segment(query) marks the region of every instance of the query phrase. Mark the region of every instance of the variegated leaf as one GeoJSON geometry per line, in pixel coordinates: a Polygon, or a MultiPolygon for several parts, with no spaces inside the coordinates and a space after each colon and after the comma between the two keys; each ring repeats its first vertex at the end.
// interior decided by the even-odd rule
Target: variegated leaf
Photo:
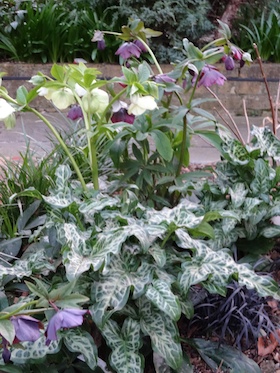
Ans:
{"type": "Polygon", "coordinates": [[[97,359],[98,355],[96,346],[94,341],[91,335],[85,331],[78,328],[68,329],[63,332],[62,337],[63,335],[63,340],[65,344],[69,351],[73,352],[77,352],[83,356],[87,365],[93,370],[97,365],[97,359]]]}
{"type": "Polygon", "coordinates": [[[113,229],[110,231],[104,231],[98,235],[96,242],[92,245],[91,250],[91,254],[86,257],[82,251],[81,253],[81,246],[75,246],[73,245],[72,249],[68,250],[65,249],[63,253],[63,262],[65,266],[68,280],[72,280],[76,278],[86,271],[92,266],[95,272],[105,263],[105,269],[108,264],[110,260],[110,254],[117,254],[120,250],[123,243],[127,237],[127,233],[120,229],[113,229]]]}
{"type": "Polygon", "coordinates": [[[278,225],[271,225],[266,227],[261,230],[260,234],[267,238],[279,237],[280,235],[280,226],[278,225]]]}
{"type": "Polygon", "coordinates": [[[153,273],[150,265],[144,262],[133,271],[131,267],[122,261],[120,257],[113,257],[107,268],[106,274],[100,276],[100,280],[92,285],[92,295],[93,305],[91,309],[92,310],[93,318],[97,325],[102,325],[105,319],[109,317],[113,313],[123,308],[127,302],[130,291],[133,290],[133,297],[138,298],[145,290],[145,285],[151,282],[153,273]]]}
{"type": "Polygon", "coordinates": [[[72,195],[69,187],[65,187],[63,190],[55,191],[57,192],[48,196],[43,196],[44,201],[48,204],[54,207],[61,208],[65,208],[69,206],[73,201],[72,195]]]}
{"type": "Polygon", "coordinates": [[[155,280],[152,284],[147,287],[146,293],[146,297],[157,307],[162,311],[171,317],[175,321],[179,320],[181,314],[181,310],[180,303],[177,298],[173,293],[170,288],[170,287],[167,283],[160,280],[155,280]]]}
{"type": "Polygon", "coordinates": [[[13,266],[12,267],[8,266],[5,266],[0,263],[0,279],[1,279],[6,275],[16,276],[18,279],[31,276],[32,272],[32,271],[27,260],[17,260],[13,266]]]}
{"type": "Polygon", "coordinates": [[[91,235],[91,231],[88,231],[84,232],[78,229],[77,225],[73,223],[66,223],[57,228],[58,237],[60,242],[63,246],[67,246],[72,250],[86,256],[90,254],[91,250],[87,245],[87,241],[90,237],[91,235]]]}
{"type": "MultiPolygon", "coordinates": [[[[230,255],[223,250],[214,251],[206,245],[202,244],[196,244],[196,251],[191,261],[182,264],[182,272],[179,278],[180,284],[185,293],[188,292],[191,281],[188,277],[189,267],[191,268],[192,272],[196,270],[198,272],[203,276],[207,277],[207,289],[210,290],[212,285],[212,289],[218,290],[220,293],[230,279],[232,275],[237,275],[239,283],[250,289],[254,289],[262,296],[271,296],[276,299],[280,299],[280,292],[277,283],[271,278],[267,276],[259,276],[251,269],[245,265],[236,263],[230,255]]],[[[179,238],[178,245],[186,249],[189,245],[190,238],[187,232],[186,232],[181,229],[175,231],[179,238]]]]}
{"type": "Polygon", "coordinates": [[[151,209],[147,211],[147,219],[151,225],[152,224],[158,225],[163,224],[168,227],[171,223],[172,224],[178,227],[195,228],[202,222],[204,216],[196,216],[192,211],[195,207],[197,210],[197,205],[187,200],[182,200],[180,204],[171,209],[166,207],[159,211],[151,209]]]}
{"type": "Polygon", "coordinates": [[[142,344],[140,333],[140,326],[138,322],[128,317],[124,322],[121,330],[116,322],[112,320],[108,320],[103,327],[101,331],[106,340],[108,344],[112,349],[112,353],[110,355],[110,363],[115,370],[119,373],[139,373],[143,372],[143,356],[139,354],[139,350],[142,344]]]}
{"type": "Polygon", "coordinates": [[[43,334],[39,339],[34,342],[21,342],[22,347],[18,348],[11,347],[11,361],[16,364],[24,364],[30,362],[30,360],[40,360],[49,354],[53,354],[57,353],[60,349],[60,345],[61,345],[60,341],[52,341],[49,346],[46,346],[46,338],[43,334]]]}
{"type": "Polygon", "coordinates": [[[70,165],[61,165],[56,169],[55,173],[56,177],[56,185],[57,189],[63,190],[65,186],[70,178],[72,174],[72,172],[69,166],[70,165]]]}
{"type": "Polygon", "coordinates": [[[160,246],[156,244],[149,248],[149,252],[152,256],[154,259],[156,263],[159,267],[164,267],[164,266],[166,263],[166,254],[165,250],[160,247],[160,246]]]}
{"type": "Polygon", "coordinates": [[[87,221],[91,221],[96,213],[101,211],[107,208],[111,209],[112,207],[120,205],[120,201],[117,198],[106,195],[102,193],[98,193],[93,197],[87,200],[80,205],[79,210],[85,217],[87,221]]]}
{"type": "Polygon", "coordinates": [[[157,353],[164,358],[166,362],[171,368],[178,370],[182,364],[183,358],[182,349],[180,343],[178,342],[179,338],[179,333],[176,324],[165,314],[158,311],[158,309],[155,309],[149,301],[143,297],[139,301],[139,306],[141,318],[140,322],[142,331],[146,334],[150,336],[152,344],[153,351],[157,353]]]}
{"type": "Polygon", "coordinates": [[[250,186],[252,190],[252,192],[256,195],[269,194],[270,190],[272,186],[272,182],[270,182],[274,179],[275,175],[275,170],[269,166],[269,164],[262,159],[260,158],[255,161],[254,174],[254,178],[250,186]]]}
{"type": "Polygon", "coordinates": [[[222,144],[222,149],[226,156],[228,158],[233,162],[242,165],[244,165],[248,163],[250,159],[250,156],[247,149],[240,142],[234,138],[229,134],[225,132],[220,130],[219,133],[220,136],[223,141],[222,144]]]}
{"type": "Polygon", "coordinates": [[[239,208],[243,203],[245,199],[248,192],[248,190],[245,185],[244,183],[235,183],[230,189],[229,187],[229,192],[231,199],[233,209],[239,208]]]}
{"type": "Polygon", "coordinates": [[[280,160],[280,143],[279,139],[276,138],[268,127],[260,127],[254,126],[253,125],[251,133],[255,138],[254,147],[260,149],[262,155],[266,154],[270,157],[274,158],[276,160],[280,160]]]}

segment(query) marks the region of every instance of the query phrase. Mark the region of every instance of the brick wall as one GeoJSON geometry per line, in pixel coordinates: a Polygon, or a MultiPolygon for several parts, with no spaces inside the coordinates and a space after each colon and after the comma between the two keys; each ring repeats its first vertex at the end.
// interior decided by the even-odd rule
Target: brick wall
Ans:
{"type": "MultiPolygon", "coordinates": [[[[227,109],[234,115],[244,115],[242,99],[246,101],[247,112],[249,116],[266,116],[270,111],[268,98],[260,70],[259,65],[254,63],[250,67],[244,66],[239,73],[237,68],[232,71],[225,71],[223,63],[219,67],[220,71],[229,79],[223,86],[212,86],[211,88],[223,102],[227,109]]],[[[48,75],[52,65],[48,64],[41,65],[33,64],[7,63],[0,63],[0,71],[5,71],[7,74],[6,79],[10,77],[29,77],[40,71],[48,75]]],[[[280,65],[276,64],[268,64],[264,63],[264,70],[269,82],[269,86],[273,100],[275,103],[280,77],[280,65]]],[[[116,75],[120,75],[120,67],[116,65],[98,64],[93,66],[101,71],[104,77],[112,77],[116,75]]],[[[32,85],[23,80],[4,80],[3,84],[8,90],[10,94],[15,95],[17,87],[24,85],[29,89],[32,85]]],[[[42,110],[51,111],[55,109],[42,98],[37,98],[34,105],[42,110]]],[[[211,102],[204,104],[204,108],[211,110],[221,110],[219,104],[211,102]]],[[[212,97],[202,86],[199,90],[199,96],[212,97]]],[[[170,71],[170,66],[163,66],[163,71],[170,71]]]]}

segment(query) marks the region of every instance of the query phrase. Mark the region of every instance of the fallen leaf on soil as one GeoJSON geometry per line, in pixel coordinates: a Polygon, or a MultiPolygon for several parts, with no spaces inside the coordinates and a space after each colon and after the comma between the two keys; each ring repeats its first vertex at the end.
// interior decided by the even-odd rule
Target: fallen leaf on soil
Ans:
{"type": "MultiPolygon", "coordinates": [[[[278,345],[279,343],[275,336],[275,333],[270,333],[269,337],[259,337],[258,340],[258,355],[261,356],[265,356],[271,354],[275,349],[278,345]]],[[[280,330],[279,328],[276,332],[280,338],[280,330]]]]}

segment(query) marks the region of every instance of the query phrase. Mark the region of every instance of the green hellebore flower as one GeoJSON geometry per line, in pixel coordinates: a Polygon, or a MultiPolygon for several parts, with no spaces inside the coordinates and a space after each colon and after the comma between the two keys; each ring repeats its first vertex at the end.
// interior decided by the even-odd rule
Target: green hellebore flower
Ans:
{"type": "Polygon", "coordinates": [[[108,93],[98,88],[94,88],[90,93],[86,93],[83,97],[82,100],[84,109],[88,112],[92,114],[94,113],[98,114],[102,114],[108,105],[109,103],[109,98],[108,93]]]}
{"type": "Polygon", "coordinates": [[[65,88],[58,90],[53,93],[52,92],[51,99],[53,103],[59,110],[63,110],[75,103],[75,99],[72,91],[68,88],[65,88]]]}

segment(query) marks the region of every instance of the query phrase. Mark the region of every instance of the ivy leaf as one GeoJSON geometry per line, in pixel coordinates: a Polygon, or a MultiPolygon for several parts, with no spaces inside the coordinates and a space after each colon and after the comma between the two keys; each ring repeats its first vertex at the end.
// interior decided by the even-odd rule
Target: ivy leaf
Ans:
{"type": "Polygon", "coordinates": [[[102,333],[110,347],[112,348],[112,352],[110,356],[110,363],[115,370],[119,373],[142,373],[144,369],[143,364],[144,360],[142,355],[138,353],[142,343],[140,333],[140,326],[138,322],[130,318],[126,318],[124,322],[121,330],[116,322],[112,320],[108,320],[102,329],[102,333]]]}
{"type": "Polygon", "coordinates": [[[63,332],[63,340],[65,344],[69,351],[73,352],[77,352],[83,356],[87,365],[93,370],[94,370],[97,365],[97,356],[98,358],[97,348],[93,339],[89,333],[78,328],[73,329],[69,329],[63,332]]]}
{"type": "Polygon", "coordinates": [[[264,194],[269,194],[269,192],[272,186],[272,180],[274,179],[275,175],[275,171],[269,166],[267,162],[260,158],[255,161],[255,168],[254,166],[255,175],[253,180],[250,186],[254,194],[257,196],[264,194]]]}

